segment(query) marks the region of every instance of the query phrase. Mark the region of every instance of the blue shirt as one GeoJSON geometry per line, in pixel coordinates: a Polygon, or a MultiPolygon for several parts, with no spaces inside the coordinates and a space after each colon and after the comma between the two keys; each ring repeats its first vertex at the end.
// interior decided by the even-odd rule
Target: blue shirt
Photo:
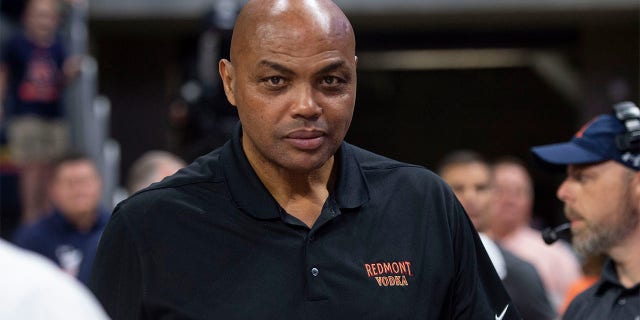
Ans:
{"type": "Polygon", "coordinates": [[[65,218],[58,210],[54,210],[51,214],[43,218],[34,224],[20,227],[15,233],[13,240],[16,245],[25,249],[41,254],[57,264],[65,271],[77,277],[81,263],[86,259],[92,261],[98,241],[100,235],[108,222],[109,216],[105,211],[100,210],[96,221],[92,228],[87,232],[78,231],[74,225],[65,219],[65,218]]]}
{"type": "Polygon", "coordinates": [[[23,33],[18,33],[3,46],[0,58],[0,64],[4,64],[8,69],[8,87],[6,99],[7,116],[15,116],[30,115],[47,118],[58,118],[63,116],[62,100],[64,79],[62,68],[67,55],[60,39],[56,38],[52,45],[47,47],[40,47],[29,41],[23,33]]]}

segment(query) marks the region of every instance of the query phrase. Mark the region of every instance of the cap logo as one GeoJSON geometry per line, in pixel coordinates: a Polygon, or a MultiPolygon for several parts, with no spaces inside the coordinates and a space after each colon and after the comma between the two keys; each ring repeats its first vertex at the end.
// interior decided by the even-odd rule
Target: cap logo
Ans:
{"type": "Polygon", "coordinates": [[[598,117],[595,117],[581,127],[580,129],[575,135],[576,138],[582,138],[583,136],[583,134],[597,118],[598,117]]]}

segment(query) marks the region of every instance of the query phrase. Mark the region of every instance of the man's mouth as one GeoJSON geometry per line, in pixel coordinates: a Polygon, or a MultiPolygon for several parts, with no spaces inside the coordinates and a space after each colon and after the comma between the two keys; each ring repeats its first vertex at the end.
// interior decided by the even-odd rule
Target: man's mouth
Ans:
{"type": "Polygon", "coordinates": [[[299,130],[288,134],[284,139],[295,147],[299,149],[306,150],[312,150],[318,148],[324,141],[326,136],[323,131],[313,130],[299,130]]]}

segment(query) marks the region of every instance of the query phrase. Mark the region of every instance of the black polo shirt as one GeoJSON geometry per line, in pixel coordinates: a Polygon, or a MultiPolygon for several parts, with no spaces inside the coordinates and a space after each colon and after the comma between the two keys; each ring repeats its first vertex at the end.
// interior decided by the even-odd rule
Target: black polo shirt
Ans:
{"type": "Polygon", "coordinates": [[[118,205],[102,238],[94,264],[90,287],[114,319],[458,319],[519,319],[478,237],[455,196],[437,176],[423,168],[394,161],[343,143],[336,156],[338,170],[335,188],[330,194],[316,223],[310,229],[282,210],[257,177],[242,151],[239,127],[230,142],[196,161],[173,176],[133,196],[118,205]]]}
{"type": "Polygon", "coordinates": [[[626,288],[620,284],[613,260],[608,260],[606,263],[600,279],[597,283],[579,295],[572,301],[562,319],[569,320],[575,319],[584,320],[599,320],[603,319],[616,320],[640,320],[640,283],[630,288],[626,288]]]}

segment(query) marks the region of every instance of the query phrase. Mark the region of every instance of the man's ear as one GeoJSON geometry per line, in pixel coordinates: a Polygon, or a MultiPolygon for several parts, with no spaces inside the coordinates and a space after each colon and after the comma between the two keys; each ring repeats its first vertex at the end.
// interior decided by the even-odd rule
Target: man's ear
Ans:
{"type": "Polygon", "coordinates": [[[232,64],[229,60],[225,59],[221,59],[219,62],[219,73],[221,78],[223,82],[223,87],[227,98],[231,105],[236,106],[236,101],[234,93],[235,70],[232,64]]]}
{"type": "Polygon", "coordinates": [[[634,170],[632,178],[629,181],[629,188],[631,193],[631,197],[638,207],[640,207],[640,172],[635,172],[634,170]]]}

